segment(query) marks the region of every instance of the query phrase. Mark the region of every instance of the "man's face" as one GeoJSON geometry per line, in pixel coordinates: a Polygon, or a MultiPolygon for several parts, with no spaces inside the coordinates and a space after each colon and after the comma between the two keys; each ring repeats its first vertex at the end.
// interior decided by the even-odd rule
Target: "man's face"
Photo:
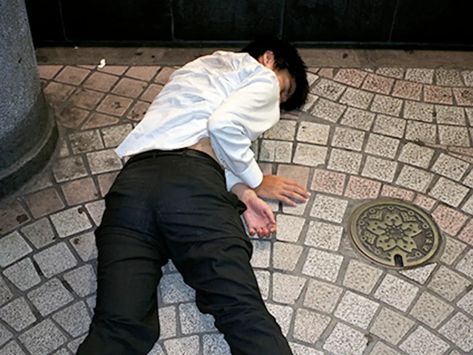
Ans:
{"type": "Polygon", "coordinates": [[[296,81],[292,76],[287,69],[280,70],[275,68],[275,64],[274,55],[272,51],[267,51],[257,60],[266,67],[274,71],[278,79],[280,91],[280,104],[285,102],[294,94],[296,87],[296,81]]]}

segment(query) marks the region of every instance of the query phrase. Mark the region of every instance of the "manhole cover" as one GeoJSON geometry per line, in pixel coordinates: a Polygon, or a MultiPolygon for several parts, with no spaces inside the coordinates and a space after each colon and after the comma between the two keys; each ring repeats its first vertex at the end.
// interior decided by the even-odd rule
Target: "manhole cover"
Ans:
{"type": "Polygon", "coordinates": [[[383,266],[398,269],[411,268],[425,263],[434,256],[440,245],[440,235],[438,229],[428,214],[417,207],[401,201],[384,199],[371,201],[363,204],[354,211],[350,220],[350,233],[355,246],[369,259],[383,266]]]}

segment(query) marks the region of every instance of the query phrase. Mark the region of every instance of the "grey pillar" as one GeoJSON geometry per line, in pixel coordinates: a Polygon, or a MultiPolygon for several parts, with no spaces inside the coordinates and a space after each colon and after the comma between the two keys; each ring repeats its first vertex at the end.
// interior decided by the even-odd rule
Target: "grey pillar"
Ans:
{"type": "Polygon", "coordinates": [[[0,197],[9,194],[17,189],[42,168],[46,163],[54,150],[57,137],[57,130],[52,113],[48,109],[41,90],[34,50],[25,7],[24,0],[0,0],[0,197]]]}

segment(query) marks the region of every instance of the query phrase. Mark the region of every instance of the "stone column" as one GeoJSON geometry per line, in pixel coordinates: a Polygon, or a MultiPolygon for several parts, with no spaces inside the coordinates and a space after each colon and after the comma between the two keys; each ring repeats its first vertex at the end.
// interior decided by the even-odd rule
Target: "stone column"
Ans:
{"type": "Polygon", "coordinates": [[[43,96],[37,70],[37,65],[28,22],[24,0],[0,0],[0,197],[12,193],[44,167],[54,150],[57,139],[57,130],[53,116],[46,103],[43,96]]]}

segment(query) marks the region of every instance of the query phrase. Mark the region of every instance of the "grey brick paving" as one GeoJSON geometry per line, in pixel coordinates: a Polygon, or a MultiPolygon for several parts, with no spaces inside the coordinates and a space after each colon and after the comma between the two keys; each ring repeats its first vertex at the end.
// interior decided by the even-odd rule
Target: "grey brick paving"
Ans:
{"type": "MultiPolygon", "coordinates": [[[[287,337],[295,355],[345,354],[350,355],[441,354],[456,355],[472,352],[473,306],[473,240],[471,234],[473,210],[472,134],[473,112],[469,96],[473,80],[472,70],[383,67],[353,69],[311,68],[311,98],[301,111],[283,112],[281,121],[252,146],[267,173],[276,172],[311,185],[312,195],[308,201],[295,207],[269,202],[277,217],[278,232],[268,240],[250,239],[255,250],[251,261],[265,303],[287,337]],[[443,235],[442,248],[431,264],[403,271],[387,270],[366,261],[351,247],[348,234],[349,215],[361,200],[354,199],[370,197],[363,182],[385,195],[415,202],[433,213],[443,235]]],[[[93,229],[100,224],[105,206],[103,198],[123,163],[112,150],[138,122],[153,96],[175,68],[108,66],[99,70],[94,66],[79,68],[90,76],[71,98],[64,97],[62,105],[112,111],[81,118],[82,127],[61,130],[58,156],[39,180],[18,195],[14,207],[0,206],[0,228],[8,233],[0,238],[0,354],[74,354],[85,336],[95,304],[97,251],[93,229]],[[135,104],[130,99],[120,98],[131,109],[118,118],[120,112],[96,101],[80,102],[96,89],[103,98],[120,79],[117,74],[140,80],[136,93],[148,88],[135,104]],[[42,204],[40,196],[54,195],[55,205],[42,204]],[[81,186],[85,189],[75,198],[72,186],[81,186]]],[[[159,290],[161,338],[149,354],[199,354],[230,355],[228,345],[213,325],[213,318],[200,314],[195,305],[195,292],[184,284],[173,263],[163,267],[164,274],[159,290]]],[[[40,69],[49,91],[58,89],[55,77],[64,66],[40,69]]],[[[69,65],[67,71],[58,76],[60,82],[69,80],[67,73],[77,68],[69,65]]],[[[76,108],[72,113],[89,114],[86,110],[76,108]]]]}

